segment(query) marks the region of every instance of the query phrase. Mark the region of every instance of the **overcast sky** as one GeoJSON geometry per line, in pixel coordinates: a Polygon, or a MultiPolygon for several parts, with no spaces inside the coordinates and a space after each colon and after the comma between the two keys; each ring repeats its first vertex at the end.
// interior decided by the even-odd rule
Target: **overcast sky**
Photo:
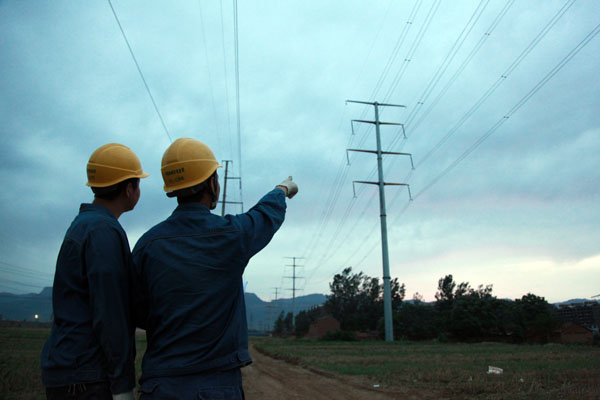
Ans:
{"type": "MultiPolygon", "coordinates": [[[[228,198],[250,207],[288,175],[293,175],[301,191],[289,202],[285,223],[268,247],[251,260],[244,276],[248,290],[265,300],[292,296],[292,257],[297,257],[297,294],[328,293],[332,276],[348,266],[375,278],[383,276],[377,186],[357,184],[355,199],[352,180],[375,180],[376,156],[368,153],[351,153],[348,167],[346,148],[375,149],[375,131],[357,123],[352,136],[351,119],[374,119],[373,107],[344,102],[348,99],[407,105],[403,108],[380,108],[381,121],[404,123],[406,139],[397,125],[381,127],[382,149],[413,154],[414,171],[407,156],[384,155],[385,182],[409,183],[413,201],[405,187],[386,186],[386,193],[391,275],[406,284],[408,299],[416,292],[433,301],[438,279],[448,274],[473,286],[493,284],[496,297],[516,299],[530,292],[556,301],[600,295],[600,35],[595,36],[600,20],[600,2],[592,0],[566,1],[447,1],[429,0],[383,1],[240,1],[238,7],[241,136],[241,161],[236,120],[233,5],[231,1],[113,1],[113,5],[167,129],[162,126],[108,2],[0,1],[0,199],[0,290],[16,293],[36,292],[52,284],[55,262],[64,234],[82,202],[93,200],[86,182],[85,165],[91,153],[104,143],[119,142],[133,148],[150,177],[141,182],[142,196],[135,210],[119,218],[133,247],[142,233],[171,214],[177,202],[163,193],[159,162],[172,137],[193,137],[210,145],[219,160],[233,160],[232,176],[242,176],[242,197],[236,181],[228,181],[228,198]]],[[[240,207],[229,205],[226,212],[237,213],[240,207]]]]}

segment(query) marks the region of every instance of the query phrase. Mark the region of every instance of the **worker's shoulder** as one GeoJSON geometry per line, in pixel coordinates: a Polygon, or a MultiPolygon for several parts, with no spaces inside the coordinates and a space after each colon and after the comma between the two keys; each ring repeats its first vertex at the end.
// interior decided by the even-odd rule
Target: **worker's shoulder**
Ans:
{"type": "Polygon", "coordinates": [[[205,215],[189,216],[173,215],[165,220],[155,225],[140,237],[135,246],[134,253],[157,241],[182,239],[188,237],[207,236],[227,234],[234,234],[241,231],[241,224],[234,218],[223,217],[213,214],[203,214],[205,215]]]}
{"type": "Polygon", "coordinates": [[[146,244],[156,239],[166,235],[167,231],[169,231],[168,220],[165,220],[155,225],[147,231],[140,237],[136,243],[134,250],[134,252],[146,244]]]}
{"type": "Polygon", "coordinates": [[[67,236],[76,236],[80,237],[99,232],[113,232],[120,235],[126,235],[122,227],[114,216],[101,211],[99,212],[93,210],[86,212],[80,212],[75,218],[71,224],[67,232],[67,236]]]}

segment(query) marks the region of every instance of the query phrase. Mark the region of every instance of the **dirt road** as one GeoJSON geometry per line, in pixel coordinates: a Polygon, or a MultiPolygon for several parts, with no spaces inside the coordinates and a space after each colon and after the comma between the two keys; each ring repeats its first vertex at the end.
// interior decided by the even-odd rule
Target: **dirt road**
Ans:
{"type": "Polygon", "coordinates": [[[426,399],[430,398],[431,393],[415,393],[411,391],[386,391],[380,388],[373,388],[373,382],[368,382],[360,378],[355,379],[336,376],[332,374],[311,370],[269,357],[256,351],[251,344],[250,350],[254,363],[242,369],[245,395],[247,400],[279,400],[298,399],[321,400],[358,400],[367,399],[371,400],[398,399],[426,399]]]}

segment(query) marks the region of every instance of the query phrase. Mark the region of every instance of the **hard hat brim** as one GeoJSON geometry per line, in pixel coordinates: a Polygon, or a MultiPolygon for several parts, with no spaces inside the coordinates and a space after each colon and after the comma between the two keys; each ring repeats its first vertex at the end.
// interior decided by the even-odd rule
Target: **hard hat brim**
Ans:
{"type": "Polygon", "coordinates": [[[99,183],[95,182],[86,182],[86,186],[91,187],[106,187],[118,184],[119,183],[128,179],[137,178],[141,179],[149,176],[149,174],[144,172],[134,173],[123,175],[116,179],[99,183]]]}

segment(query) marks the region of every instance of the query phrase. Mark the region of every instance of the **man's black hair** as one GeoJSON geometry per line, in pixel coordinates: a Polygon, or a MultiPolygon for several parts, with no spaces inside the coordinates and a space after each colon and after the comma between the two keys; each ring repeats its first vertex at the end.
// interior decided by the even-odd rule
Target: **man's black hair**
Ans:
{"type": "Polygon", "coordinates": [[[211,190],[210,187],[210,181],[218,176],[216,170],[209,178],[197,185],[190,188],[187,188],[176,191],[171,194],[166,194],[170,197],[177,197],[178,204],[183,204],[193,202],[200,202],[205,193],[211,190]]]}
{"type": "Polygon", "coordinates": [[[130,178],[113,185],[106,187],[91,187],[95,198],[97,198],[110,201],[116,199],[120,194],[126,190],[128,184],[131,183],[134,190],[138,188],[139,184],[139,178],[130,178]]]}

